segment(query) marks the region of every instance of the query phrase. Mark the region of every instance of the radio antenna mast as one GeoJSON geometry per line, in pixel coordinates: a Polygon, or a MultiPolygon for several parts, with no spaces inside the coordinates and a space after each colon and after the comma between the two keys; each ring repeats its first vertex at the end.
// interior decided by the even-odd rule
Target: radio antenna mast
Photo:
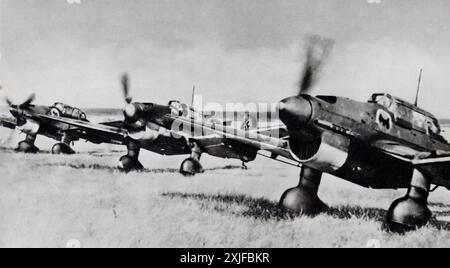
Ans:
{"type": "Polygon", "coordinates": [[[195,101],[195,90],[196,88],[194,84],[193,87],[192,92],[191,105],[192,109],[195,101]]]}
{"type": "Polygon", "coordinates": [[[418,83],[417,88],[416,97],[414,105],[417,107],[418,106],[418,102],[420,90],[421,83],[422,77],[423,69],[420,69],[420,71],[418,83]]]}

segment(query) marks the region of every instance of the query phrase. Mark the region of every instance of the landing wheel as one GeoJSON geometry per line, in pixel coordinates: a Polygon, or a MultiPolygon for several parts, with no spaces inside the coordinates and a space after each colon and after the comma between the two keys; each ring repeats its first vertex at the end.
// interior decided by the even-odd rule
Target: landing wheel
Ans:
{"type": "Polygon", "coordinates": [[[18,152],[29,153],[33,153],[31,154],[37,153],[39,152],[39,148],[34,145],[34,144],[27,141],[22,141],[18,144],[18,148],[16,149],[18,152]]]}
{"type": "Polygon", "coordinates": [[[408,194],[408,195],[393,202],[388,212],[387,219],[387,226],[390,231],[398,233],[404,233],[409,231],[413,231],[426,225],[432,217],[432,213],[427,206],[426,196],[429,194],[421,189],[416,188],[412,188],[408,194]]]}
{"type": "Polygon", "coordinates": [[[120,160],[120,164],[119,168],[124,171],[128,172],[133,171],[138,171],[143,169],[144,168],[142,164],[140,163],[138,159],[127,155],[123,156],[122,156],[120,160]]]}
{"type": "Polygon", "coordinates": [[[429,181],[417,168],[414,172],[410,187],[405,197],[399,199],[393,202],[388,212],[386,222],[387,227],[391,232],[402,233],[415,230],[424,226],[428,223],[432,216],[432,213],[427,206],[430,187],[429,181]]]}
{"type": "Polygon", "coordinates": [[[282,208],[292,213],[310,216],[314,216],[322,212],[328,210],[326,204],[321,201],[317,194],[320,185],[322,174],[320,171],[310,168],[304,165],[301,171],[299,185],[284,192],[279,203],[282,208]]]}
{"type": "Polygon", "coordinates": [[[185,176],[193,176],[197,174],[205,172],[201,164],[197,159],[193,158],[188,158],[182,162],[180,169],[180,173],[185,176]]]}
{"type": "Polygon", "coordinates": [[[284,192],[281,198],[280,203],[281,206],[288,211],[293,213],[298,214],[309,216],[314,216],[319,214],[327,210],[328,208],[326,204],[322,202],[315,192],[309,189],[301,187],[294,187],[284,192]]]}
{"type": "Polygon", "coordinates": [[[64,143],[56,143],[52,148],[52,154],[63,154],[68,155],[75,154],[75,151],[68,145],[64,143]]]}

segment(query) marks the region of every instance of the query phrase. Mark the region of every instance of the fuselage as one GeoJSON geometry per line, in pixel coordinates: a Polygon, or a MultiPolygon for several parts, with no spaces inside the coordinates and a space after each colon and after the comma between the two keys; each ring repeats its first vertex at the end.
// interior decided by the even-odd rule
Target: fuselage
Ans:
{"type": "Polygon", "coordinates": [[[377,94],[367,103],[334,96],[322,96],[314,97],[306,95],[286,99],[282,103],[281,118],[286,124],[290,133],[290,145],[293,157],[303,164],[324,172],[332,174],[363,186],[375,188],[401,188],[408,187],[414,169],[411,163],[403,159],[412,159],[422,153],[429,153],[440,150],[449,151],[450,146],[440,134],[440,127],[435,117],[428,113],[403,101],[386,94],[377,94]]]}
{"type": "MultiPolygon", "coordinates": [[[[430,153],[441,150],[450,152],[450,146],[440,134],[440,127],[435,117],[425,111],[387,94],[377,94],[368,103],[334,96],[322,96],[314,97],[307,95],[289,98],[292,102],[280,106],[280,118],[289,130],[289,143],[279,137],[273,137],[240,129],[187,113],[183,106],[167,106],[148,103],[137,104],[139,117],[147,124],[147,129],[154,128],[154,124],[181,135],[173,138],[186,139],[188,144],[193,137],[205,152],[218,157],[240,159],[246,162],[255,159],[258,150],[266,150],[326,173],[334,175],[362,186],[376,188],[405,188],[409,186],[414,168],[410,161],[419,154],[430,153]]],[[[437,179],[440,184],[447,183],[442,177],[437,179]]]]}
{"type": "Polygon", "coordinates": [[[63,135],[62,127],[55,124],[46,123],[46,121],[40,119],[40,115],[47,115],[58,117],[62,117],[79,120],[87,121],[86,114],[80,109],[58,102],[51,106],[39,105],[30,105],[24,108],[17,106],[10,107],[10,112],[16,119],[17,117],[18,124],[17,128],[27,135],[42,135],[53,139],[60,140],[63,135]]]}
{"type": "MultiPolygon", "coordinates": [[[[411,106],[405,102],[385,94],[387,104],[383,100],[366,102],[360,102],[345,98],[319,96],[310,100],[313,102],[313,118],[319,127],[326,127],[327,124],[332,123],[336,128],[340,127],[353,137],[376,147],[379,147],[380,141],[384,141],[394,144],[398,144],[417,152],[430,152],[438,150],[449,150],[450,146],[447,142],[440,134],[440,128],[439,124],[434,116],[418,108],[411,106]]],[[[338,128],[336,132],[340,132],[338,128]]]]}

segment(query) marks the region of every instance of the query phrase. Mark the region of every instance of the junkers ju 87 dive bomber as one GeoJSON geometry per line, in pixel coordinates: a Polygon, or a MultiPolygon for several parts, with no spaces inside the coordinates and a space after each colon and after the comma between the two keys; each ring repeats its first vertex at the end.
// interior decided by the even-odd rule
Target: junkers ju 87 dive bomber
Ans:
{"type": "Polygon", "coordinates": [[[432,186],[450,188],[450,144],[442,137],[440,124],[435,116],[413,104],[388,94],[375,94],[366,102],[355,101],[348,98],[333,96],[314,96],[310,94],[322,64],[328,55],[332,45],[331,41],[313,36],[308,44],[306,61],[298,95],[284,99],[278,105],[280,119],[285,125],[286,136],[267,138],[264,134],[253,137],[239,133],[233,136],[223,129],[215,126],[202,126],[221,133],[230,139],[237,139],[248,147],[270,152],[272,160],[282,157],[295,161],[301,168],[299,185],[288,190],[281,196],[280,205],[289,211],[309,215],[315,215],[324,211],[327,207],[317,195],[323,173],[328,173],[361,186],[377,189],[408,189],[406,196],[394,201],[388,211],[386,225],[391,231],[402,232],[415,229],[427,224],[433,215],[427,206],[427,202],[432,186]]]}
{"type": "Polygon", "coordinates": [[[280,101],[278,107],[279,118],[284,125],[276,125],[263,129],[250,127],[246,121],[241,128],[230,126],[214,117],[208,117],[190,107],[179,102],[170,102],[167,106],[151,103],[133,102],[129,94],[129,83],[127,74],[122,77],[122,85],[126,106],[123,111],[125,120],[97,124],[87,121],[85,114],[79,110],[58,103],[51,107],[32,106],[33,97],[20,105],[14,105],[8,100],[15,121],[2,120],[4,127],[20,127],[27,135],[27,139],[19,144],[19,148],[29,151],[36,151],[34,143],[37,133],[63,141],[54,146],[54,152],[72,152],[69,146],[70,142],[82,138],[95,143],[109,143],[127,145],[128,153],[120,159],[122,168],[126,170],[142,169],[143,165],[138,160],[141,148],[165,155],[191,155],[181,164],[180,172],[186,175],[193,175],[203,171],[199,158],[204,153],[223,158],[239,159],[245,162],[253,161],[262,150],[271,153],[270,158],[281,161],[280,157],[293,161],[301,168],[299,185],[282,194],[280,205],[289,211],[314,216],[328,208],[317,195],[323,173],[327,173],[364,187],[379,189],[408,189],[406,196],[394,201],[388,211],[386,222],[390,230],[400,232],[416,229],[427,224],[433,215],[427,205],[429,193],[438,187],[450,188],[450,145],[441,134],[441,127],[437,118],[430,113],[418,107],[417,101],[413,104],[386,93],[373,94],[366,103],[343,97],[311,95],[318,73],[332,46],[332,42],[318,37],[312,37],[308,43],[304,70],[297,95],[280,101]]]}
{"type": "MultiPolygon", "coordinates": [[[[257,154],[257,149],[247,146],[232,139],[206,131],[202,128],[198,131],[191,129],[191,122],[196,122],[200,125],[218,124],[223,125],[228,124],[215,116],[207,115],[200,111],[196,111],[193,107],[178,101],[171,101],[166,105],[143,102],[134,102],[129,94],[130,88],[128,74],[123,74],[121,81],[123,94],[126,105],[123,110],[124,120],[100,123],[94,123],[75,118],[61,117],[52,117],[51,119],[68,129],[75,129],[87,135],[89,139],[95,139],[96,143],[108,143],[126,145],[128,153],[120,158],[120,168],[125,171],[140,170],[145,167],[139,161],[140,150],[145,149],[161,155],[190,155],[181,163],[180,172],[184,175],[194,175],[204,171],[199,159],[204,153],[221,158],[228,158],[241,160],[245,169],[245,162],[253,161],[257,154]],[[175,127],[179,123],[179,129],[175,127]]],[[[252,117],[244,117],[240,131],[253,131],[255,124],[252,117]]]]}
{"type": "MultiPolygon", "coordinates": [[[[145,149],[161,155],[191,155],[181,163],[180,172],[184,175],[190,176],[204,171],[200,161],[201,155],[205,153],[221,158],[230,158],[242,160],[243,168],[246,168],[245,163],[255,159],[257,151],[246,148],[232,140],[219,136],[210,135],[202,131],[197,132],[184,129],[172,129],[173,125],[183,119],[199,121],[201,125],[211,122],[222,124],[228,124],[213,116],[204,114],[178,101],[170,101],[166,106],[153,103],[133,102],[129,94],[129,75],[123,74],[121,81],[126,106],[123,110],[124,120],[97,123],[89,122],[85,113],[79,109],[60,103],[56,103],[52,106],[45,106],[33,105],[34,95],[22,104],[16,106],[9,100],[10,111],[14,118],[0,118],[1,125],[8,128],[17,129],[26,134],[26,139],[19,143],[18,151],[29,153],[35,153],[40,150],[34,144],[38,134],[61,141],[53,146],[52,150],[53,154],[73,154],[74,152],[70,146],[72,142],[81,139],[97,144],[106,143],[127,146],[128,153],[120,158],[120,168],[125,171],[140,170],[144,168],[139,159],[140,150],[145,149]]],[[[243,120],[241,128],[251,132],[256,124],[251,116],[246,115],[243,120]]]]}
{"type": "Polygon", "coordinates": [[[5,117],[0,117],[0,125],[12,129],[16,129],[25,134],[26,138],[18,144],[17,151],[28,153],[36,153],[40,150],[35,144],[36,139],[39,134],[58,141],[52,148],[52,153],[57,154],[74,154],[71,144],[80,139],[88,139],[89,137],[84,133],[78,129],[64,127],[52,118],[57,117],[61,117],[75,119],[88,122],[86,113],[79,109],[63,103],[57,102],[51,106],[37,105],[32,104],[35,99],[34,93],[26,101],[21,104],[17,105],[8,99],[6,100],[9,106],[9,110],[13,118],[5,117]]]}
{"type": "Polygon", "coordinates": [[[326,207],[317,195],[322,173],[327,173],[365,187],[380,189],[408,189],[406,196],[393,202],[387,214],[387,225],[391,231],[402,231],[415,229],[424,225],[430,220],[432,214],[426,204],[432,185],[450,188],[450,145],[441,135],[441,128],[435,116],[413,104],[388,94],[375,94],[366,102],[355,101],[347,98],[332,96],[311,96],[311,89],[317,77],[317,72],[328,53],[329,45],[317,38],[308,47],[306,64],[298,95],[282,100],[279,105],[280,118],[286,126],[289,133],[289,144],[292,157],[303,165],[298,186],[285,192],[280,202],[286,208],[308,214],[318,213],[326,207]]]}
{"type": "MultiPolygon", "coordinates": [[[[186,130],[190,134],[192,129],[198,129],[201,135],[186,135],[187,145],[191,144],[192,156],[182,166],[186,172],[195,173],[199,155],[204,151],[215,156],[215,152],[207,149],[219,147],[224,158],[229,156],[246,161],[254,160],[259,151],[269,151],[273,160],[282,157],[295,161],[301,168],[299,185],[288,190],[281,196],[280,205],[289,211],[314,216],[328,208],[317,195],[323,173],[328,173],[361,186],[377,189],[408,189],[406,196],[394,201],[388,211],[386,223],[390,230],[399,232],[416,229],[427,224],[433,215],[427,206],[427,202],[432,186],[450,188],[450,145],[441,134],[441,128],[435,116],[413,104],[388,94],[375,94],[366,102],[355,101],[348,98],[333,96],[314,96],[310,94],[322,64],[328,55],[333,43],[318,37],[312,37],[307,48],[306,61],[298,95],[281,100],[278,106],[279,118],[284,124],[283,128],[276,127],[265,129],[271,133],[277,129],[278,137],[256,129],[238,129],[206,120],[195,120],[177,113],[177,109],[153,104],[129,103],[124,111],[126,123],[135,123],[143,120],[155,130],[160,129],[172,130],[175,122],[181,122],[184,127],[178,134],[186,130]]],[[[134,163],[139,147],[128,143],[130,163],[134,163]]]]}

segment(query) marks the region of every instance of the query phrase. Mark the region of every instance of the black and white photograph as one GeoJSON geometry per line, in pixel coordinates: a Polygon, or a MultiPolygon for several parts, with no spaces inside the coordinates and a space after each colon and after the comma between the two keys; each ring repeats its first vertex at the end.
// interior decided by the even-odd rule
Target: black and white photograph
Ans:
{"type": "Polygon", "coordinates": [[[145,248],[184,249],[173,255],[173,262],[180,264],[264,264],[277,262],[272,249],[331,248],[450,248],[450,0],[0,0],[0,248],[145,248]]]}

